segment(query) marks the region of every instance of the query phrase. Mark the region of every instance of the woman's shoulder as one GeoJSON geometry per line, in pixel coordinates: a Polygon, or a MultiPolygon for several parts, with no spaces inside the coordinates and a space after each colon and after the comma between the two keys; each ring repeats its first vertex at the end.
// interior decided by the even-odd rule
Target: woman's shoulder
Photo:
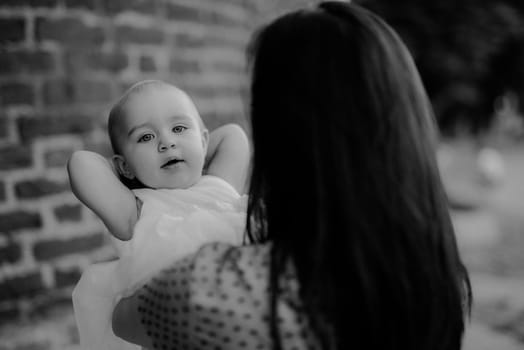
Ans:
{"type": "Polygon", "coordinates": [[[202,246],[196,254],[194,258],[195,264],[202,264],[212,262],[220,264],[230,264],[250,266],[266,266],[269,264],[271,244],[270,243],[260,244],[254,244],[237,246],[221,242],[214,242],[202,246]]]}
{"type": "Polygon", "coordinates": [[[219,288],[222,282],[236,280],[240,277],[257,284],[267,280],[269,269],[270,254],[271,244],[244,245],[240,246],[222,242],[214,242],[205,244],[194,253],[179,261],[169,269],[164,271],[166,277],[178,279],[190,279],[198,286],[197,290],[207,290],[219,288]]]}

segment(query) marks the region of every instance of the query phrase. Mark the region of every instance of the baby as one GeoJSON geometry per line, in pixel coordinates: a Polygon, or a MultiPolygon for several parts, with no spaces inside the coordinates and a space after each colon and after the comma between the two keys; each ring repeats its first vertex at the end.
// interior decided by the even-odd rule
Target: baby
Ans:
{"type": "Polygon", "coordinates": [[[126,342],[114,336],[111,329],[110,317],[114,304],[123,296],[135,290],[161,269],[184,256],[193,252],[206,242],[221,241],[241,245],[245,224],[245,202],[239,194],[244,187],[249,161],[249,147],[246,135],[240,127],[231,124],[220,127],[209,134],[189,96],[175,86],[159,81],[143,81],[132,86],[121,98],[110,112],[108,126],[112,146],[115,154],[110,162],[96,153],[85,151],[75,152],[67,164],[72,190],[77,197],[100,217],[113,237],[119,257],[116,261],[93,264],[85,270],[73,293],[73,302],[82,349],[136,349],[135,345],[126,342]]]}

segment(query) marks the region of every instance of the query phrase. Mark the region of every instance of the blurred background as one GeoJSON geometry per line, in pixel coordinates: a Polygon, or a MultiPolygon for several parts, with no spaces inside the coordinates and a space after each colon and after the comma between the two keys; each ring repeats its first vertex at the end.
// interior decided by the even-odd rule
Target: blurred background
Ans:
{"type": "MultiPolygon", "coordinates": [[[[110,155],[110,148],[105,129],[108,110],[112,102],[131,84],[142,79],[162,79],[180,86],[191,95],[210,130],[227,122],[237,122],[248,130],[247,113],[248,77],[245,63],[246,47],[253,32],[260,24],[287,10],[316,2],[293,0],[0,0],[0,350],[40,350],[77,349],[78,340],[71,307],[70,293],[85,266],[93,262],[111,258],[113,253],[101,224],[91,212],[77,201],[70,191],[64,164],[74,150],[87,149],[110,155]]],[[[464,350],[502,350],[524,349],[524,121],[522,117],[524,102],[524,3],[518,0],[443,0],[430,2],[413,0],[361,0],[356,2],[378,13],[396,29],[412,53],[432,102],[441,134],[438,158],[448,196],[460,250],[471,274],[475,301],[471,322],[466,333],[464,350]]]]}

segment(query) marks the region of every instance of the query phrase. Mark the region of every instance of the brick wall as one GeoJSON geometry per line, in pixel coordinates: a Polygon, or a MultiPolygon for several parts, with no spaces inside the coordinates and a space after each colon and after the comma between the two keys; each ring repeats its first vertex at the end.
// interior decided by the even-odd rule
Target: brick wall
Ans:
{"type": "Polygon", "coordinates": [[[142,79],[158,78],[174,83],[187,91],[194,99],[209,129],[233,120],[246,127],[245,115],[247,76],[245,69],[245,48],[254,26],[267,19],[283,7],[295,5],[298,1],[225,0],[4,0],[0,3],[0,321],[31,315],[35,308],[69,299],[72,287],[87,264],[112,257],[113,253],[100,221],[71,194],[65,169],[66,160],[74,150],[87,149],[110,155],[110,148],[105,129],[108,109],[113,101],[131,84],[142,79]]]}

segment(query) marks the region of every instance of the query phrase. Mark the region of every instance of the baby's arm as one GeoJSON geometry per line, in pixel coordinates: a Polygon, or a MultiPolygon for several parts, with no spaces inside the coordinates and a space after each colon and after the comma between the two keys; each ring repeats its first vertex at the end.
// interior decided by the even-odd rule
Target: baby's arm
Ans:
{"type": "Polygon", "coordinates": [[[113,235],[122,240],[126,240],[130,239],[132,235],[132,231],[137,220],[138,213],[135,196],[130,190],[121,183],[108,160],[96,153],[87,151],[75,151],[69,160],[67,166],[71,187],[73,192],[79,200],[95,212],[113,235]]]}
{"type": "Polygon", "coordinates": [[[249,146],[249,142],[245,133],[241,127],[235,124],[226,124],[212,131],[210,136],[207,154],[208,160],[207,174],[219,177],[231,184],[239,193],[243,193],[246,182],[250,155],[249,146]]]}

